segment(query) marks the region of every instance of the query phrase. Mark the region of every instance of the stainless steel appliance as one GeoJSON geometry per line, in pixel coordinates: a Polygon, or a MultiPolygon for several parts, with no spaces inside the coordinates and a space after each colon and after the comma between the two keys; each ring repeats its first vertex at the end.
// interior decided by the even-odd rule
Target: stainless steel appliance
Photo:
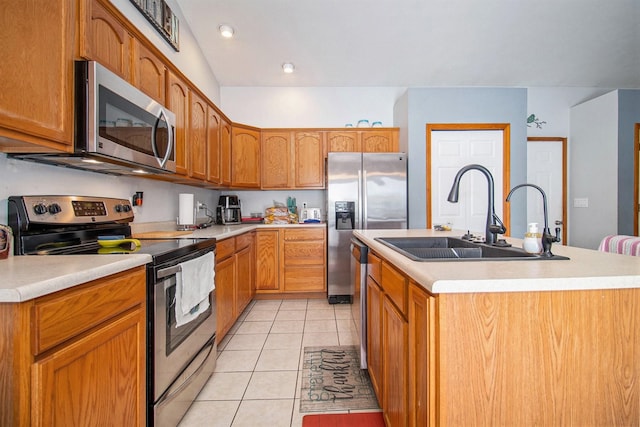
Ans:
{"type": "Polygon", "coordinates": [[[328,273],[327,278],[329,303],[351,303],[355,292],[350,273],[350,259],[349,252],[353,229],[386,229],[407,228],[407,162],[405,153],[329,153],[327,167],[327,213],[328,235],[328,273]]]}
{"type": "MultiPolygon", "coordinates": [[[[15,235],[15,255],[113,254],[144,253],[151,255],[152,261],[147,267],[147,391],[148,426],[176,426],[214,370],[217,357],[215,291],[209,293],[207,308],[202,310],[191,321],[177,326],[175,310],[178,274],[185,264],[215,251],[216,240],[187,238],[167,239],[139,239],[140,247],[130,242],[114,247],[102,247],[98,242],[98,237],[131,236],[130,222],[134,219],[129,200],[97,197],[73,196],[10,196],[8,202],[9,224],[15,235]]],[[[198,283],[183,283],[183,287],[198,283]]]]}
{"type": "Polygon", "coordinates": [[[135,175],[141,171],[153,173],[175,173],[175,115],[159,103],[98,63],[91,61],[77,61],[75,80],[75,136],[73,153],[44,153],[36,154],[24,153],[12,154],[12,157],[92,171],[121,175],[135,175]]]}
{"type": "Polygon", "coordinates": [[[233,224],[240,224],[242,220],[240,200],[236,195],[223,195],[219,197],[219,201],[216,212],[216,223],[226,225],[233,224]]]}
{"type": "Polygon", "coordinates": [[[366,296],[367,284],[368,247],[362,242],[353,236],[351,242],[351,257],[350,270],[354,288],[354,294],[352,308],[352,317],[356,326],[356,337],[360,345],[360,367],[365,370],[368,366],[367,361],[367,300],[366,296]]]}

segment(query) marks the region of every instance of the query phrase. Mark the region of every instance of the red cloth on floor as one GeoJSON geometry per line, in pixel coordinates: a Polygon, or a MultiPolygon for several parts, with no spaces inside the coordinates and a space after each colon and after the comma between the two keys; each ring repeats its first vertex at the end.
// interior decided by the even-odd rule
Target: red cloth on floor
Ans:
{"type": "Polygon", "coordinates": [[[381,412],[375,412],[371,413],[358,413],[336,414],[323,414],[305,415],[303,418],[302,427],[385,427],[385,423],[381,412]]]}

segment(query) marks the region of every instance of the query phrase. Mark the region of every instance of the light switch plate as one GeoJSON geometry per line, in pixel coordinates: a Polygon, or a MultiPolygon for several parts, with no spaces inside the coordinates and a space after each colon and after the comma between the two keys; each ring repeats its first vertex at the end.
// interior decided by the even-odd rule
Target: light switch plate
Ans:
{"type": "Polygon", "coordinates": [[[573,203],[573,207],[578,208],[588,208],[589,206],[589,199],[587,198],[574,198],[573,203]]]}

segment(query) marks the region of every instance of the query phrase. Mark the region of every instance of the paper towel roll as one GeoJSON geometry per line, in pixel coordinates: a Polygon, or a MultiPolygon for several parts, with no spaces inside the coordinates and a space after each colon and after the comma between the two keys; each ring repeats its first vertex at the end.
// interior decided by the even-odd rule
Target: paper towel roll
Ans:
{"type": "Polygon", "coordinates": [[[179,193],[179,210],[178,225],[195,225],[194,194],[186,193],[179,193]]]}

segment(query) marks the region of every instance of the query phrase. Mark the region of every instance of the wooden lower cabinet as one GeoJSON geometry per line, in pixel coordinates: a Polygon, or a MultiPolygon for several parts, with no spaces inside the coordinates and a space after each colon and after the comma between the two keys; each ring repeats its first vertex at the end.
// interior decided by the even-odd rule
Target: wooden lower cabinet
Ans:
{"type": "Polygon", "coordinates": [[[243,311],[253,298],[255,291],[255,232],[250,232],[238,236],[218,241],[216,251],[216,305],[217,339],[219,343],[228,332],[243,311]]]}
{"type": "Polygon", "coordinates": [[[285,226],[273,229],[258,230],[257,245],[258,249],[256,262],[257,280],[256,293],[318,293],[326,291],[326,229],[317,227],[311,228],[289,228],[285,226]]]}
{"type": "Polygon", "coordinates": [[[237,282],[236,291],[236,312],[238,317],[251,301],[255,293],[255,231],[236,237],[236,251],[235,255],[236,269],[236,278],[237,282]]]}
{"type": "Polygon", "coordinates": [[[387,427],[407,426],[408,400],[408,362],[409,358],[408,327],[404,306],[397,306],[398,295],[403,289],[406,293],[406,279],[388,264],[370,253],[369,265],[373,265],[372,272],[367,279],[368,325],[368,362],[370,378],[382,409],[387,427]],[[377,283],[374,277],[380,277],[381,284],[377,283]]]}
{"type": "Polygon", "coordinates": [[[280,257],[280,231],[277,229],[264,229],[256,231],[256,293],[280,292],[279,279],[280,257]]]}
{"type": "Polygon", "coordinates": [[[368,370],[374,391],[380,404],[383,400],[382,389],[381,384],[383,373],[382,359],[383,355],[382,346],[382,309],[383,293],[380,287],[370,275],[367,280],[367,357],[368,370]]]}
{"type": "Polygon", "coordinates": [[[0,426],[60,426],[75,425],[88,426],[99,425],[146,426],[146,272],[143,266],[20,304],[0,303],[0,318],[4,327],[0,330],[0,347],[3,361],[0,370],[0,426]]]}
{"type": "Polygon", "coordinates": [[[408,381],[408,427],[436,426],[435,410],[435,393],[433,389],[435,385],[435,358],[433,354],[435,350],[433,337],[435,333],[435,323],[433,319],[435,315],[435,297],[429,294],[412,280],[409,285],[408,326],[408,381]]]}

